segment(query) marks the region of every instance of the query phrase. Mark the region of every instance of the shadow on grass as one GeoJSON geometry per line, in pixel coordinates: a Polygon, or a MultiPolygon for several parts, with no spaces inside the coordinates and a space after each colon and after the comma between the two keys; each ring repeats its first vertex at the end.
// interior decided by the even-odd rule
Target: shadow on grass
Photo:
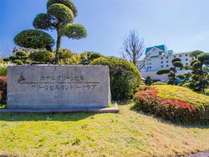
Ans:
{"type": "Polygon", "coordinates": [[[133,105],[131,108],[131,110],[144,115],[149,116],[150,116],[165,124],[173,125],[175,126],[187,128],[194,128],[205,129],[209,129],[209,120],[205,120],[204,122],[194,122],[188,123],[178,122],[174,122],[169,120],[165,120],[152,114],[148,113],[146,113],[142,111],[137,110],[135,106],[133,105]]]}
{"type": "Polygon", "coordinates": [[[14,156],[4,155],[0,155],[0,157],[16,157],[18,156],[14,156]]]}
{"type": "Polygon", "coordinates": [[[84,119],[85,119],[96,114],[97,113],[0,113],[0,121],[78,121],[84,119]]]}
{"type": "Polygon", "coordinates": [[[133,102],[133,100],[121,100],[123,101],[118,101],[117,104],[119,105],[123,105],[132,104],[133,102]]]}

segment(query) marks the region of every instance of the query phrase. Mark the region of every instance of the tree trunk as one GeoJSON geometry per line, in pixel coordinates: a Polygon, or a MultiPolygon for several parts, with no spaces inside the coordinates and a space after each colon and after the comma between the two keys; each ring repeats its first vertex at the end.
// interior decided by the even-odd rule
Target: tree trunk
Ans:
{"type": "Polygon", "coordinates": [[[57,39],[56,50],[55,63],[58,64],[59,64],[59,50],[61,43],[61,36],[59,28],[57,30],[57,39]]]}
{"type": "Polygon", "coordinates": [[[136,65],[136,54],[137,53],[133,52],[133,64],[136,65]]]}

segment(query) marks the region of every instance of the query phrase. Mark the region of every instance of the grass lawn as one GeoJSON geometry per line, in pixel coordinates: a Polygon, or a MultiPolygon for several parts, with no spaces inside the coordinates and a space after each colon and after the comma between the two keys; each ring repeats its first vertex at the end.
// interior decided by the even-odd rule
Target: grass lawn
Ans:
{"type": "Polygon", "coordinates": [[[176,125],[131,110],[132,105],[120,106],[120,114],[59,114],[16,114],[0,113],[0,155],[26,156],[28,157],[57,156],[62,157],[67,156],[78,157],[129,157],[150,156],[163,157],[187,154],[193,152],[209,150],[209,125],[201,126],[197,125],[187,126],[176,125]]]}

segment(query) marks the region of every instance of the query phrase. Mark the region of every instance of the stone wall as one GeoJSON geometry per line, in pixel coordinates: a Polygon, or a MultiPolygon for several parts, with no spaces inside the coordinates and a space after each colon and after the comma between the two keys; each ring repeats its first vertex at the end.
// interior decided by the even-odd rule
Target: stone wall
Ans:
{"type": "Polygon", "coordinates": [[[109,70],[108,66],[85,66],[77,65],[79,66],[63,65],[65,66],[57,65],[34,65],[30,66],[9,66],[8,69],[8,109],[86,109],[103,108],[108,107],[108,105],[111,101],[110,85],[109,70]]]}

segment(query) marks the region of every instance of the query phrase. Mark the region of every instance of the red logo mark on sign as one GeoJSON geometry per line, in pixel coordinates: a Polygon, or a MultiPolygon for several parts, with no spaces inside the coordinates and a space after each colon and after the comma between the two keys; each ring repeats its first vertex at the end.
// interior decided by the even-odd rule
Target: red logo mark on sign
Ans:
{"type": "Polygon", "coordinates": [[[18,83],[20,83],[24,81],[25,80],[24,76],[21,75],[18,80],[18,83]]]}

